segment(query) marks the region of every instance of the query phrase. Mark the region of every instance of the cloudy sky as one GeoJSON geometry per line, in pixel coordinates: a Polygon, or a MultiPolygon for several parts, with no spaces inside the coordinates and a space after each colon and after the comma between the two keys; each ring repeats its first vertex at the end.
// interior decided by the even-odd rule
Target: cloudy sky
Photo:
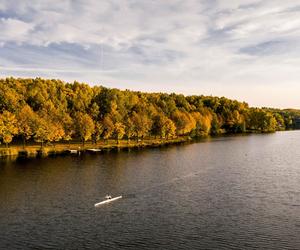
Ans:
{"type": "Polygon", "coordinates": [[[163,0],[15,0],[0,0],[0,76],[59,78],[68,81],[77,80],[93,84],[101,84],[105,86],[136,90],[224,96],[248,102],[251,106],[300,107],[300,1],[295,0],[163,0]]]}

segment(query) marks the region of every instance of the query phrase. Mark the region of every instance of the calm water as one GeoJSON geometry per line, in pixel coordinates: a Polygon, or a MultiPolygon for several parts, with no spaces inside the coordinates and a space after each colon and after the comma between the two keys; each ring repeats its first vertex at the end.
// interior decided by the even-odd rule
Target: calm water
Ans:
{"type": "Polygon", "coordinates": [[[73,156],[52,158],[19,162],[0,161],[0,249],[81,249],[85,248],[98,249],[300,249],[300,131],[294,131],[265,135],[238,136],[212,139],[203,142],[157,149],[149,149],[131,152],[107,153],[77,157],[73,156]],[[106,193],[126,196],[122,199],[95,209],[94,204],[102,200],[106,193]]]}

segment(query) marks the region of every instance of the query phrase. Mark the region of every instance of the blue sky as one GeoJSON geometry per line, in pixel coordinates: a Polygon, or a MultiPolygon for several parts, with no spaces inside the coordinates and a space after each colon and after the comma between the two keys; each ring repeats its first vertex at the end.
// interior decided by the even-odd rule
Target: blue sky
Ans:
{"type": "Polygon", "coordinates": [[[187,94],[224,96],[248,102],[251,106],[271,106],[283,108],[288,107],[300,108],[300,1],[294,0],[185,0],[152,0],[41,0],[0,0],[0,76],[60,78],[66,81],[79,81],[124,89],[165,92],[173,92],[187,94]]]}

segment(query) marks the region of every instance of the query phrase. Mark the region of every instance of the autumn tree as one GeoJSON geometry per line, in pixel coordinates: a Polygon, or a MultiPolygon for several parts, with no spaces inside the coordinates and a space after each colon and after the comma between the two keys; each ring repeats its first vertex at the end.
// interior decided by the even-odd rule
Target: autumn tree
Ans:
{"type": "Polygon", "coordinates": [[[104,130],[104,126],[103,123],[102,123],[98,121],[95,122],[95,126],[94,133],[93,132],[92,137],[93,143],[97,144],[97,142],[101,139],[101,135],[102,135],[104,130]]]}
{"type": "Polygon", "coordinates": [[[125,133],[125,125],[120,122],[116,122],[118,123],[115,123],[114,127],[114,131],[115,139],[116,139],[118,144],[119,144],[119,139],[120,141],[123,137],[125,133]]]}
{"type": "Polygon", "coordinates": [[[107,141],[112,135],[114,131],[114,124],[111,117],[108,115],[106,116],[105,116],[102,122],[103,126],[103,138],[107,141]]]}
{"type": "Polygon", "coordinates": [[[43,145],[44,142],[72,141],[79,138],[84,142],[92,138],[94,144],[103,137],[106,141],[110,138],[120,139],[125,137],[129,140],[135,137],[138,141],[147,136],[166,138],[174,136],[188,136],[192,137],[203,136],[225,133],[238,133],[247,131],[272,132],[279,130],[299,128],[300,110],[291,109],[257,108],[250,108],[247,103],[220,97],[198,95],[188,96],[175,94],[157,93],[144,93],[135,91],[112,89],[99,86],[92,87],[87,84],[78,82],[66,83],[62,81],[38,78],[31,79],[11,78],[0,79],[0,140],[8,145],[12,140],[17,141],[23,138],[23,145],[32,138],[43,145]],[[174,125],[176,130],[174,135],[174,125]]]}
{"type": "Polygon", "coordinates": [[[29,105],[25,105],[19,112],[18,115],[18,123],[19,133],[22,137],[23,141],[23,147],[24,149],[27,140],[28,140],[34,135],[36,126],[35,127],[37,116],[34,112],[29,105]]]}
{"type": "Polygon", "coordinates": [[[37,117],[35,120],[34,128],[35,132],[34,137],[35,141],[41,143],[41,148],[43,148],[44,144],[44,142],[50,140],[51,138],[50,126],[51,126],[47,120],[42,117],[37,117]]]}
{"type": "Polygon", "coordinates": [[[276,120],[276,130],[277,130],[281,131],[286,129],[285,124],[284,118],[278,113],[274,113],[273,115],[276,120]]]}
{"type": "Polygon", "coordinates": [[[174,136],[176,133],[176,127],[173,121],[167,117],[162,114],[158,114],[153,118],[152,131],[151,131],[153,135],[158,136],[159,136],[162,138],[168,137],[167,138],[174,136]]]}
{"type": "Polygon", "coordinates": [[[172,114],[172,119],[174,122],[176,126],[177,131],[177,135],[184,135],[189,133],[190,132],[195,128],[196,124],[195,120],[189,113],[178,110],[172,114]]]}
{"type": "Polygon", "coordinates": [[[70,142],[75,134],[76,132],[76,128],[73,120],[69,114],[68,113],[64,113],[62,117],[63,129],[64,133],[63,136],[63,140],[66,141],[70,142]]]}
{"type": "Polygon", "coordinates": [[[133,129],[135,133],[138,142],[140,138],[144,138],[148,133],[151,128],[152,123],[150,119],[147,116],[147,115],[141,112],[139,113],[133,112],[131,118],[133,125],[133,129]]]}
{"type": "Polygon", "coordinates": [[[165,121],[164,125],[165,133],[166,138],[169,139],[171,137],[175,136],[176,134],[176,127],[174,123],[171,119],[167,118],[165,121]]]}
{"type": "Polygon", "coordinates": [[[196,123],[196,125],[193,131],[193,136],[200,137],[209,135],[211,127],[212,115],[208,112],[204,112],[204,114],[202,114],[199,112],[193,112],[192,115],[196,123]]]}
{"type": "Polygon", "coordinates": [[[86,141],[91,139],[92,135],[94,132],[95,127],[94,123],[92,119],[88,114],[80,112],[78,112],[77,114],[76,112],[75,118],[77,134],[78,134],[82,142],[83,145],[83,147],[86,141]]]}
{"type": "Polygon", "coordinates": [[[167,118],[162,114],[156,114],[158,115],[154,116],[152,126],[151,132],[156,138],[156,136],[160,136],[161,138],[165,137],[165,123],[167,118]]]}
{"type": "Polygon", "coordinates": [[[213,113],[212,115],[211,128],[211,134],[215,135],[220,134],[223,132],[221,128],[221,123],[220,119],[217,114],[213,113]]]}
{"type": "Polygon", "coordinates": [[[18,129],[17,120],[15,116],[15,115],[8,111],[4,111],[1,115],[0,113],[0,138],[2,138],[2,140],[6,145],[7,148],[8,146],[8,145],[12,140],[15,134],[16,135],[18,133],[18,129]]]}
{"type": "Polygon", "coordinates": [[[127,117],[125,120],[125,134],[127,138],[127,142],[129,143],[131,138],[133,137],[135,133],[134,126],[134,125],[131,119],[129,118],[131,117],[127,117]]]}

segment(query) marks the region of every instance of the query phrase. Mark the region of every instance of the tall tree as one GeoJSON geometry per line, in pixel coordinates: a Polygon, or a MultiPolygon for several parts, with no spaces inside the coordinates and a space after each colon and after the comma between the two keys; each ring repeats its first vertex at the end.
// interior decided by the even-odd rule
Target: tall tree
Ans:
{"type": "Polygon", "coordinates": [[[22,136],[23,140],[23,147],[24,149],[27,140],[28,140],[34,135],[35,131],[35,127],[37,116],[34,112],[29,105],[26,105],[19,111],[18,116],[18,120],[19,134],[22,136]]]}
{"type": "Polygon", "coordinates": [[[129,118],[131,117],[127,117],[125,120],[125,134],[127,138],[127,142],[129,143],[131,139],[134,135],[135,134],[134,125],[131,119],[129,118]]]}
{"type": "Polygon", "coordinates": [[[176,127],[174,123],[171,119],[167,118],[165,121],[164,125],[165,131],[165,135],[167,139],[176,135],[176,127]]]}
{"type": "Polygon", "coordinates": [[[140,113],[133,112],[131,118],[133,125],[133,129],[134,129],[137,140],[138,142],[140,138],[144,138],[148,133],[151,128],[152,123],[145,113],[139,112],[140,113]]]}
{"type": "Polygon", "coordinates": [[[216,113],[213,113],[212,117],[211,126],[211,132],[214,136],[215,135],[222,133],[221,126],[220,118],[218,117],[216,113]]]}
{"type": "Polygon", "coordinates": [[[116,122],[118,123],[115,123],[114,128],[114,134],[118,144],[119,144],[119,140],[121,140],[125,134],[125,125],[120,122],[116,122]]]}
{"type": "Polygon", "coordinates": [[[153,117],[153,120],[151,132],[156,138],[156,136],[165,137],[165,123],[167,118],[162,114],[160,113],[153,117]]]}
{"type": "Polygon", "coordinates": [[[97,142],[101,139],[101,135],[102,135],[104,130],[104,126],[101,122],[97,121],[95,123],[95,127],[94,132],[92,136],[92,138],[94,143],[97,144],[97,142]]]}
{"type": "Polygon", "coordinates": [[[1,115],[0,113],[0,137],[6,145],[7,148],[8,146],[8,145],[12,140],[14,135],[15,135],[18,133],[17,120],[14,114],[8,111],[4,111],[1,115]]]}
{"type": "Polygon", "coordinates": [[[86,141],[91,139],[92,135],[94,132],[95,126],[93,121],[91,117],[87,114],[81,112],[77,112],[75,116],[77,133],[81,139],[83,145],[83,147],[86,141]]]}
{"type": "Polygon", "coordinates": [[[97,86],[92,87],[83,83],[65,83],[59,80],[7,78],[0,80],[0,141],[8,144],[14,139],[23,138],[24,142],[32,138],[36,141],[43,143],[63,140],[68,141],[79,138],[84,142],[92,138],[95,143],[101,136],[105,139],[114,138],[120,138],[123,126],[119,124],[125,125],[125,135],[128,141],[135,136],[137,140],[149,136],[171,137],[173,133],[173,123],[176,127],[176,136],[205,136],[211,134],[226,133],[236,133],[248,131],[273,132],[277,130],[300,128],[299,122],[300,118],[300,110],[288,109],[283,110],[268,108],[250,108],[246,103],[228,99],[224,97],[202,96],[187,96],[174,94],[133,92],[128,90],[124,91],[97,86]],[[18,123],[13,126],[6,126],[12,122],[6,120],[4,125],[3,116],[4,112],[9,112],[9,117],[17,116],[18,123]]]}
{"type": "Polygon", "coordinates": [[[64,132],[63,139],[64,140],[69,142],[69,147],[70,145],[70,141],[71,141],[73,136],[75,135],[76,131],[75,125],[74,122],[71,117],[68,113],[64,113],[62,117],[63,129],[64,132]]]}
{"type": "Polygon", "coordinates": [[[177,135],[183,135],[187,134],[193,130],[196,126],[196,124],[195,120],[189,113],[178,110],[172,114],[172,119],[174,122],[176,126],[177,130],[177,135]]]}
{"type": "Polygon", "coordinates": [[[106,115],[103,120],[103,137],[106,141],[107,143],[107,141],[112,135],[114,131],[114,124],[110,116],[108,115],[106,115]]]}
{"type": "Polygon", "coordinates": [[[39,116],[35,119],[34,129],[35,131],[34,137],[35,141],[41,143],[41,148],[42,150],[44,146],[44,142],[49,141],[51,141],[52,136],[51,131],[51,123],[44,118],[39,116]]]}

